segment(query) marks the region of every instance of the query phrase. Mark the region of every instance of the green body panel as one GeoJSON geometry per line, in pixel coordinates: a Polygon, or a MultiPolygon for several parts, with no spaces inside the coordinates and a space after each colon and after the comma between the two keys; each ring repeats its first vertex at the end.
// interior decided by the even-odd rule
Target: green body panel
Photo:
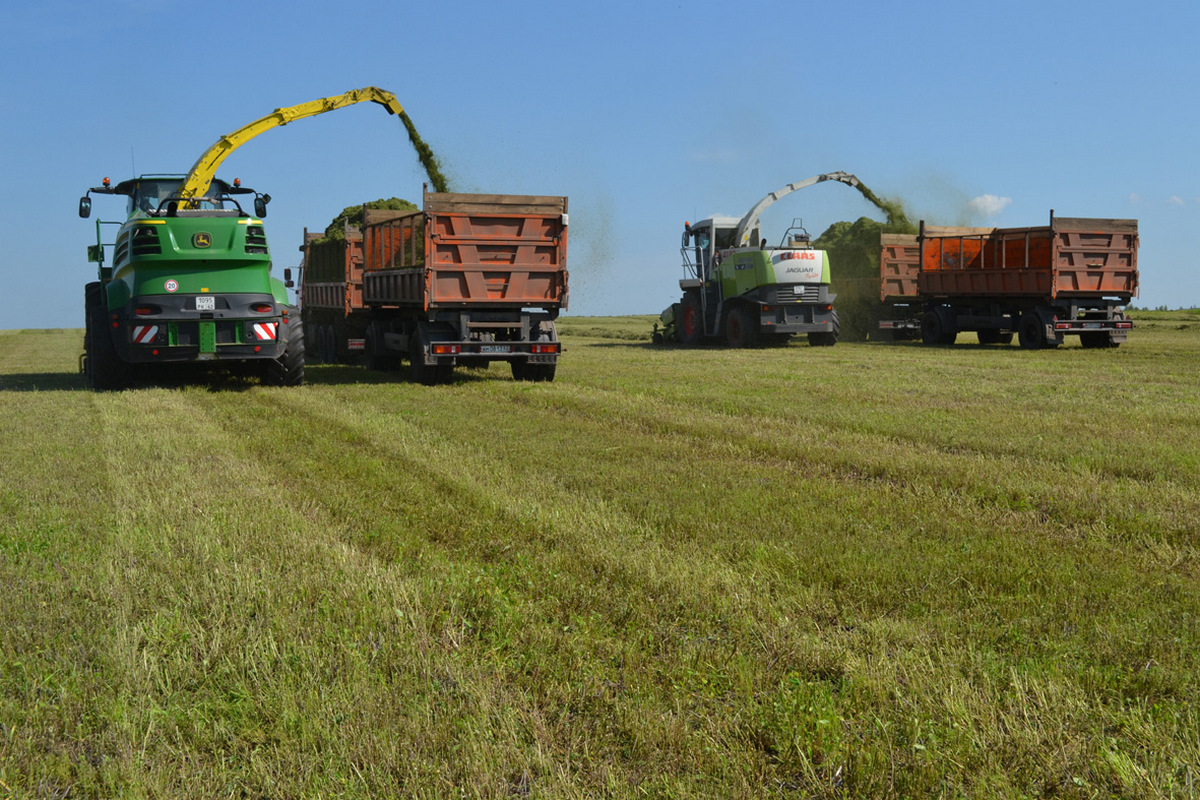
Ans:
{"type": "Polygon", "coordinates": [[[282,282],[270,276],[271,263],[261,220],[235,217],[183,217],[151,219],[136,216],[122,226],[116,240],[111,280],[107,288],[109,310],[118,310],[135,297],[143,298],[167,294],[269,294],[282,303],[287,303],[287,294],[282,282]],[[254,238],[249,247],[263,252],[248,252],[247,232],[253,232],[254,238]]]}
{"type": "Polygon", "coordinates": [[[769,252],[762,250],[735,252],[725,259],[718,268],[720,284],[723,297],[729,298],[744,294],[759,286],[775,283],[769,252]]]}
{"type": "Polygon", "coordinates": [[[286,285],[282,280],[272,277],[270,279],[272,297],[276,302],[282,305],[287,305],[289,302],[289,297],[286,285]]]}

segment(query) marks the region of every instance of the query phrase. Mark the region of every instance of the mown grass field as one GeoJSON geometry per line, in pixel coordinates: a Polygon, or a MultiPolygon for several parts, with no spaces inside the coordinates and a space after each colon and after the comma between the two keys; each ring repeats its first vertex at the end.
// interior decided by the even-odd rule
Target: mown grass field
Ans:
{"type": "Polygon", "coordinates": [[[0,799],[36,797],[536,797],[974,797],[1198,797],[1200,782],[1200,314],[1141,314],[1128,343],[1116,351],[862,344],[735,351],[650,346],[648,318],[562,320],[566,350],[554,384],[515,384],[504,369],[460,372],[454,385],[428,388],[348,366],[311,366],[303,388],[189,385],[93,395],[76,373],[81,331],[0,331],[0,799]]]}

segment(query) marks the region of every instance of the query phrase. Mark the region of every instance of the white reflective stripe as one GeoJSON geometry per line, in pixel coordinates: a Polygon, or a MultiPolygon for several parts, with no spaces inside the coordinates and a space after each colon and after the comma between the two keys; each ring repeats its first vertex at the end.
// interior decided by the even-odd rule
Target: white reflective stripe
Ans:
{"type": "Polygon", "coordinates": [[[278,323],[272,322],[265,322],[263,323],[255,323],[253,326],[253,332],[258,340],[275,340],[277,327],[278,323]]]}
{"type": "Polygon", "coordinates": [[[132,336],[134,343],[143,344],[153,341],[158,332],[158,326],[154,325],[148,326],[134,326],[132,336]]]}

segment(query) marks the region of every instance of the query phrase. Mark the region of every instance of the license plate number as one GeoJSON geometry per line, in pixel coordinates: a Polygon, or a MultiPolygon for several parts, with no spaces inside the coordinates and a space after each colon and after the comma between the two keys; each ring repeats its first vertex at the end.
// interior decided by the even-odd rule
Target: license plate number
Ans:
{"type": "Polygon", "coordinates": [[[510,345],[481,345],[480,352],[486,354],[507,353],[511,352],[510,345]]]}
{"type": "Polygon", "coordinates": [[[196,311],[211,311],[215,310],[215,297],[209,296],[200,296],[196,298],[196,311]]]}

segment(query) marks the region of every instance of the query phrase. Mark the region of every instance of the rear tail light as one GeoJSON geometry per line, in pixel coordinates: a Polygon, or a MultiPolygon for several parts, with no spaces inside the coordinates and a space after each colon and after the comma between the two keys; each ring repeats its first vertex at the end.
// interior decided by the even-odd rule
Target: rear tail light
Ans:
{"type": "Polygon", "coordinates": [[[273,305],[266,303],[256,303],[251,306],[251,311],[258,313],[272,313],[274,309],[273,305]]]}
{"type": "Polygon", "coordinates": [[[137,316],[152,316],[161,313],[161,309],[156,306],[139,306],[134,308],[134,314],[137,316]]]}
{"type": "Polygon", "coordinates": [[[431,349],[434,355],[455,355],[461,353],[461,346],[456,344],[433,344],[431,349]]]}
{"type": "Polygon", "coordinates": [[[559,352],[559,343],[547,343],[545,344],[533,344],[531,348],[531,353],[536,354],[555,354],[559,352]]]}

